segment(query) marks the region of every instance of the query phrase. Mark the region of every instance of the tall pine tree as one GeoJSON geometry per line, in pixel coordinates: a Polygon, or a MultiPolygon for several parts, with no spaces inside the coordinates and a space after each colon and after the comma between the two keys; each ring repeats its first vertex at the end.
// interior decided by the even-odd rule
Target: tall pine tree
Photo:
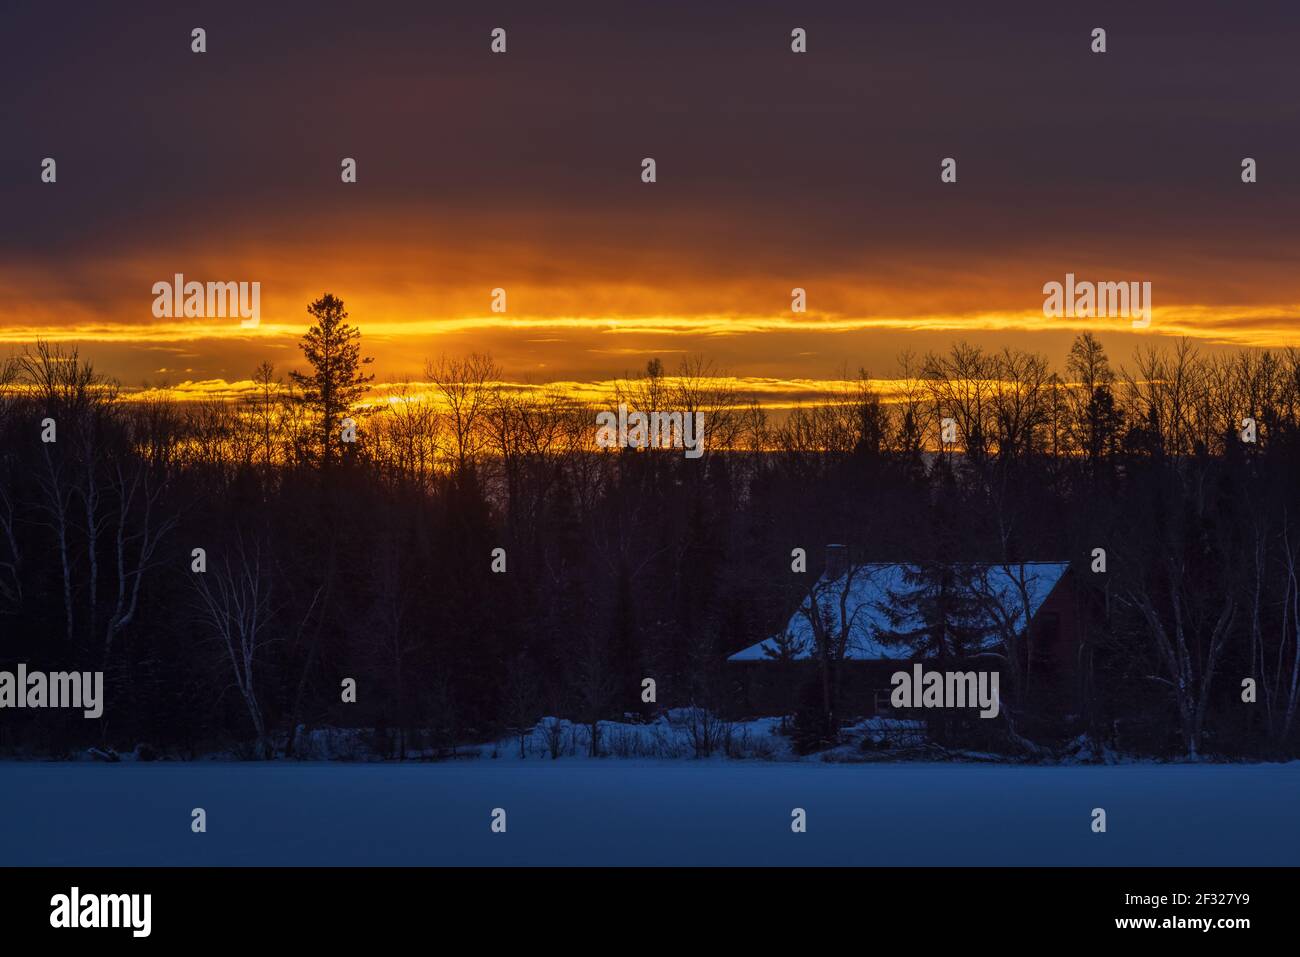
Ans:
{"type": "Polygon", "coordinates": [[[310,373],[291,372],[290,376],[302,391],[301,400],[314,414],[317,420],[315,433],[322,467],[328,467],[334,460],[341,445],[341,424],[351,408],[365,393],[367,385],[375,376],[361,374],[361,366],[371,362],[372,358],[360,355],[360,330],[346,322],[348,315],[341,299],[327,293],[306,308],[316,322],[301,339],[300,347],[312,368],[310,373]]]}

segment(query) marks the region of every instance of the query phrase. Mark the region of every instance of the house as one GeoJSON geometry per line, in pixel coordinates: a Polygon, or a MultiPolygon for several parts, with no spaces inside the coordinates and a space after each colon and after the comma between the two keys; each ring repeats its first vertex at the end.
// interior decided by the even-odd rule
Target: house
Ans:
{"type": "MultiPolygon", "coordinates": [[[[1008,635],[1016,635],[1020,649],[1022,710],[1045,716],[1077,712],[1080,628],[1069,562],[1030,562],[1011,564],[959,564],[925,567],[903,563],[849,564],[845,546],[832,545],[827,548],[826,569],[790,615],[784,631],[730,655],[728,662],[738,713],[773,714],[792,712],[799,689],[818,675],[817,647],[809,613],[815,598],[828,634],[843,641],[839,704],[843,717],[890,714],[891,676],[917,662],[934,661],[922,648],[935,643],[917,607],[934,607],[936,602],[927,589],[948,595],[948,629],[967,639],[953,662],[965,669],[1005,671],[1004,649],[1008,635]]],[[[1002,696],[1007,698],[1007,683],[1002,681],[1002,696]]]]}

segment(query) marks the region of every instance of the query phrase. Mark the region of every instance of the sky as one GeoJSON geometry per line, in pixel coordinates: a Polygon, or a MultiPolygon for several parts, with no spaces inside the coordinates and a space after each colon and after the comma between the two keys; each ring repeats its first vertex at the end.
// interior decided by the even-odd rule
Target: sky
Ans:
{"type": "Polygon", "coordinates": [[[42,337],[67,342],[127,387],[168,385],[193,395],[237,390],[262,360],[299,368],[307,303],[328,291],[344,299],[381,382],[419,376],[425,359],[489,351],[514,381],[592,386],[643,368],[649,359],[702,356],[761,395],[788,396],[857,368],[888,379],[900,351],[944,350],[956,340],[1041,351],[1059,368],[1077,332],[1095,331],[1120,363],[1139,345],[1190,335],[1204,348],[1292,345],[1300,306],[1300,278],[1293,261],[1300,221],[1300,8],[1282,3],[1019,4],[814,2],[500,3],[7,3],[0,17],[0,352],[42,337]],[[1043,285],[1071,274],[1090,281],[1150,281],[1152,325],[1135,331],[1128,319],[1045,317],[1043,285]],[[234,318],[156,318],[152,286],[180,272],[187,280],[261,283],[261,325],[246,330],[234,318]],[[790,51],[793,28],[807,30],[807,54],[790,51]],[[207,53],[191,53],[192,28],[206,29],[207,53]],[[1242,158],[1256,159],[1258,182],[1241,182],[1242,158]],[[957,160],[957,182],[940,182],[943,158],[957,160]],[[506,29],[507,53],[490,52],[494,27],[506,29]],[[357,160],[357,182],[341,182],[342,158],[357,160]],[[43,158],[57,160],[57,182],[41,182],[43,158]],[[807,312],[791,312],[793,288],[806,289],[807,312]],[[1091,52],[1093,28],[1107,30],[1105,54],[1091,52]],[[641,182],[644,157],[655,158],[657,182],[641,182]],[[490,311],[496,287],[506,289],[506,313],[490,311]]]}

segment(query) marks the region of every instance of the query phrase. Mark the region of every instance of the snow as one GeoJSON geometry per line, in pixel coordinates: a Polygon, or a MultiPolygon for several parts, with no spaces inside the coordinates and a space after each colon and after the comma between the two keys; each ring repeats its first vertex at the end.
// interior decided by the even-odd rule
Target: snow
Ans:
{"type": "MultiPolygon", "coordinates": [[[[788,735],[779,734],[780,717],[764,717],[728,722],[700,708],[675,708],[647,723],[599,721],[600,750],[604,757],[666,759],[691,758],[754,758],[768,760],[842,760],[862,750],[864,738],[877,747],[887,742],[891,747],[918,747],[926,742],[924,722],[884,717],[869,717],[843,729],[844,742],[832,751],[800,756],[793,751],[788,735]]],[[[534,759],[540,757],[562,760],[590,754],[590,729],[585,725],[554,717],[544,717],[524,736],[522,757],[519,738],[512,736],[476,749],[479,756],[506,761],[534,759]]]]}
{"type": "MultiPolygon", "coordinates": [[[[910,658],[911,652],[904,646],[885,646],[875,639],[876,629],[904,631],[919,628],[921,623],[915,620],[891,624],[880,606],[889,604],[889,592],[906,592],[909,587],[905,577],[909,566],[902,564],[865,564],[857,567],[850,589],[846,611],[855,626],[844,657],[855,660],[897,660],[910,658]]],[[[962,567],[973,575],[1014,622],[1018,631],[1024,628],[1024,615],[1014,577],[1001,565],[971,565],[962,567]]],[[[1031,614],[1035,614],[1069,568],[1069,562],[1028,562],[1010,567],[1018,574],[1023,567],[1031,614]]],[[[811,627],[804,615],[796,609],[785,628],[796,640],[801,648],[797,658],[810,658],[815,647],[811,627]]],[[[839,603],[844,575],[827,585],[819,586],[819,604],[829,613],[832,630],[839,631],[839,603]]],[[[769,638],[731,655],[729,661],[770,661],[766,649],[777,650],[774,638],[769,638]]]]}
{"type": "Polygon", "coordinates": [[[862,865],[1187,865],[1214,866],[1300,865],[1300,763],[1245,765],[1014,766],[975,764],[843,764],[749,761],[531,760],[507,762],[484,759],[432,763],[0,762],[0,865],[862,865]],[[193,807],[207,810],[208,833],[190,833],[193,807]],[[791,809],[807,810],[807,834],[790,832],[791,809]],[[507,810],[507,834],[490,832],[492,808],[507,810]],[[1091,833],[1091,810],[1107,811],[1108,832],[1091,833]]]}

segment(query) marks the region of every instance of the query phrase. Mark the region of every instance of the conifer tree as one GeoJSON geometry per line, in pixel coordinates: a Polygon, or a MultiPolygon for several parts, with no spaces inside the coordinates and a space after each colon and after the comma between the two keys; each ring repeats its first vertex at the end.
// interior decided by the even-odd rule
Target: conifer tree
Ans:
{"type": "Polygon", "coordinates": [[[877,640],[884,644],[906,648],[912,656],[943,662],[976,654],[982,650],[990,629],[978,597],[964,580],[959,566],[939,561],[928,561],[905,567],[902,588],[886,590],[887,600],[878,604],[890,627],[875,629],[877,640]]]}
{"type": "Polygon", "coordinates": [[[361,374],[360,367],[371,362],[373,358],[360,356],[360,330],[346,322],[348,315],[341,299],[327,293],[306,308],[316,322],[303,337],[300,347],[312,368],[310,373],[291,372],[290,376],[302,392],[300,399],[317,417],[316,437],[320,447],[321,467],[328,467],[334,459],[341,444],[341,424],[353,405],[364,395],[367,385],[375,376],[361,374]]]}

